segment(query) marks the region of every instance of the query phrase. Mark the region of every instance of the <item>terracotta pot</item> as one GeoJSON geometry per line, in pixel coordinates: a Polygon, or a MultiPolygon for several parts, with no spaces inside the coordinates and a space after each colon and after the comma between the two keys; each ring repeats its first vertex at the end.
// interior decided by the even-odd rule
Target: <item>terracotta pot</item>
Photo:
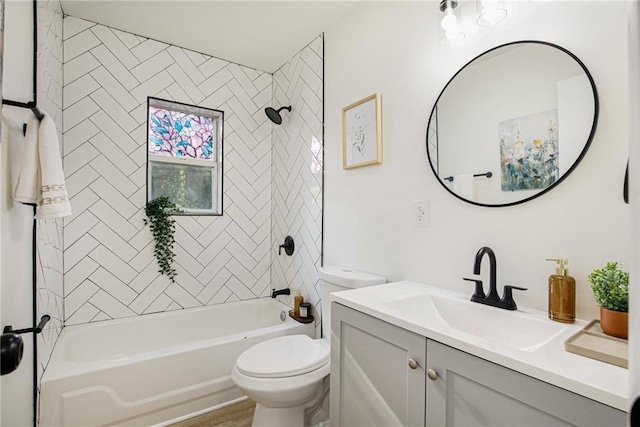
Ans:
{"type": "Polygon", "coordinates": [[[600,307],[600,318],[601,326],[605,334],[624,339],[628,339],[628,313],[615,311],[600,307]]]}

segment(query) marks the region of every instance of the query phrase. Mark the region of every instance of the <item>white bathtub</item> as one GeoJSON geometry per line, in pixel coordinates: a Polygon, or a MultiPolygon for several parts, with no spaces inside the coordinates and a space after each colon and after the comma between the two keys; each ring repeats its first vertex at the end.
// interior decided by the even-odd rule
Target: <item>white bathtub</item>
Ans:
{"type": "Polygon", "coordinates": [[[280,312],[289,308],[271,297],[213,306],[68,327],[64,328],[42,380],[40,420],[41,426],[149,425],[162,423],[222,406],[244,396],[229,377],[238,356],[246,349],[260,341],[278,336],[294,334],[305,334],[313,337],[314,331],[313,324],[300,324],[287,316],[284,322],[280,320],[280,312]]]}

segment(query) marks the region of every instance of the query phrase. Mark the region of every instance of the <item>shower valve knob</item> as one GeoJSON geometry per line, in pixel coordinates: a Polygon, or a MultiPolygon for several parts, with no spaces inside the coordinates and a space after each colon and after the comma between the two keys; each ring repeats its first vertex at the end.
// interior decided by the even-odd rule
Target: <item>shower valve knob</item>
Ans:
{"type": "Polygon", "coordinates": [[[293,255],[295,246],[293,238],[291,236],[287,236],[285,239],[284,244],[280,245],[279,248],[278,255],[281,255],[281,252],[283,248],[285,249],[285,253],[289,256],[293,255]]]}

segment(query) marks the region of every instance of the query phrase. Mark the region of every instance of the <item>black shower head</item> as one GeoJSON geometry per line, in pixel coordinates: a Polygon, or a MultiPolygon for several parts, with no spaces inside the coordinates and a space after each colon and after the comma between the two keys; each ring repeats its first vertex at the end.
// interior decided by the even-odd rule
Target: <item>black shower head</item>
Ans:
{"type": "Polygon", "coordinates": [[[284,108],[290,112],[292,108],[291,106],[286,106],[288,107],[282,107],[277,110],[273,109],[275,108],[269,107],[265,108],[265,112],[267,116],[273,123],[278,124],[278,125],[282,123],[282,118],[280,114],[280,110],[281,112],[284,108]]]}

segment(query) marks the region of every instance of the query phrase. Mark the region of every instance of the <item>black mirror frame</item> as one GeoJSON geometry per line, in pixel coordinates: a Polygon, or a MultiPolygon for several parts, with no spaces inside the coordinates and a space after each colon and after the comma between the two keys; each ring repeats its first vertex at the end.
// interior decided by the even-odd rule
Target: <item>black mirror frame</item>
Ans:
{"type": "Polygon", "coordinates": [[[426,139],[426,147],[427,155],[432,172],[440,184],[451,194],[455,197],[463,201],[477,206],[488,207],[504,207],[516,205],[530,201],[546,193],[554,188],[573,172],[586,154],[595,135],[599,114],[599,97],[593,77],[582,61],[578,57],[568,50],[553,43],[536,40],[521,40],[507,43],[500,45],[486,51],[475,57],[468,62],[454,74],[444,87],[435,102],[430,114],[427,126],[426,139]],[[550,186],[531,196],[517,201],[500,204],[488,204],[472,201],[459,196],[448,187],[439,176],[436,170],[429,154],[428,141],[429,130],[431,123],[431,119],[440,99],[447,88],[456,77],[460,73],[468,66],[476,60],[484,55],[504,47],[519,44],[531,44],[529,43],[544,45],[555,48],[563,52],[575,60],[585,73],[590,83],[593,92],[594,100],[594,115],[591,129],[586,142],[580,154],[567,172],[563,175],[550,186]]]}

